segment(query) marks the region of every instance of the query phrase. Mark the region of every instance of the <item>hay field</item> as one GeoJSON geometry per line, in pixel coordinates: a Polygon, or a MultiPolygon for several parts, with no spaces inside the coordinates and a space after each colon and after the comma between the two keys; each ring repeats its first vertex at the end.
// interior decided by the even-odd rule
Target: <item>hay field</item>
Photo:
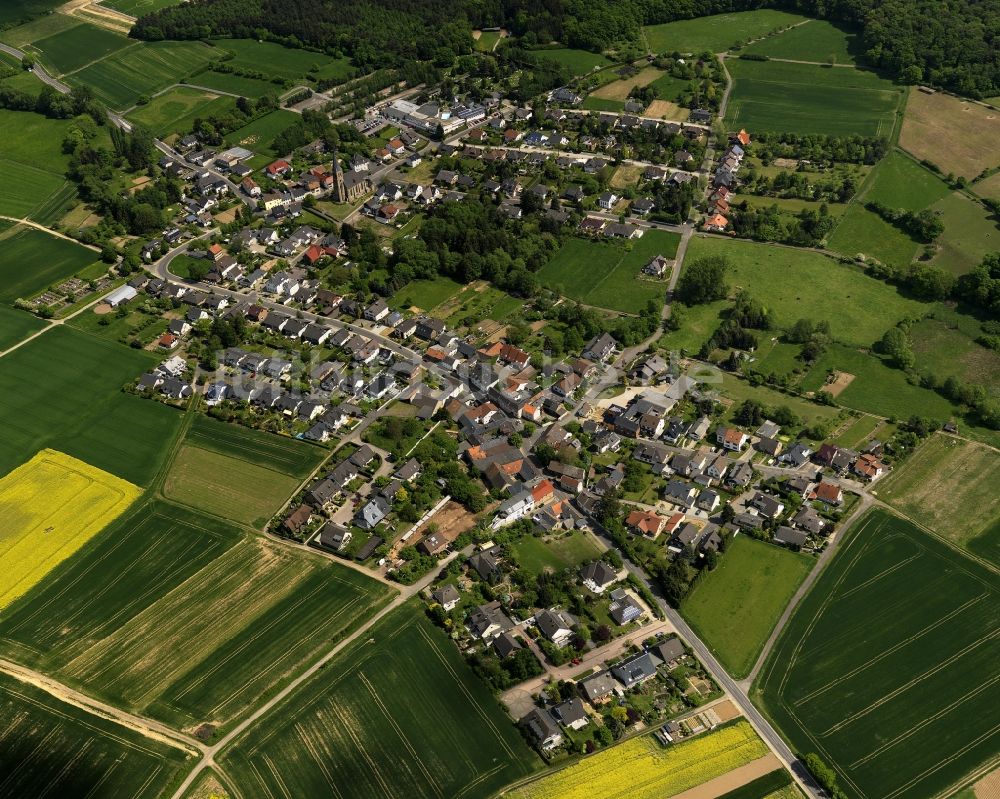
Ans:
{"type": "Polygon", "coordinates": [[[998,752],[1000,733],[994,709],[1000,705],[1000,679],[996,667],[1000,653],[1000,577],[892,513],[876,510],[864,516],[793,615],[764,667],[751,695],[787,737],[794,751],[817,753],[838,772],[838,781],[849,796],[874,799],[924,799],[945,794],[998,752]]]}
{"type": "Polygon", "coordinates": [[[47,448],[0,480],[0,514],[5,520],[0,535],[0,562],[4,563],[0,577],[0,608],[4,608],[44,579],[59,563],[71,556],[89,540],[124,511],[142,492],[137,486],[62,453],[47,448]]]}
{"type": "Polygon", "coordinates": [[[590,96],[605,99],[623,101],[627,99],[633,88],[646,86],[664,74],[664,71],[653,67],[646,67],[633,76],[608,83],[591,92],[590,96]]]}
{"type": "Polygon", "coordinates": [[[913,89],[906,104],[899,144],[919,159],[929,160],[946,173],[952,173],[972,179],[985,169],[1000,166],[1000,113],[981,105],[941,93],[929,94],[913,89]]]}

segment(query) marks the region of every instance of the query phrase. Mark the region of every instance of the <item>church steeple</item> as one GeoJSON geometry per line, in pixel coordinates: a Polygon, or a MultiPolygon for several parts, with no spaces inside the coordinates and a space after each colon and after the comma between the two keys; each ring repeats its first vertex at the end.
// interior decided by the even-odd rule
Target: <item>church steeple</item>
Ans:
{"type": "Polygon", "coordinates": [[[348,201],[343,170],[339,160],[338,152],[334,149],[333,155],[334,199],[337,203],[345,203],[348,201]]]}

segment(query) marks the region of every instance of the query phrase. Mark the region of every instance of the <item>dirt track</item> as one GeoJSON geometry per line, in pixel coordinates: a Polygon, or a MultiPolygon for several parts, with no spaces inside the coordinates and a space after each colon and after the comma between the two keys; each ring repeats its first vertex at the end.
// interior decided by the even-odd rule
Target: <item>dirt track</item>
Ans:
{"type": "Polygon", "coordinates": [[[671,797],[671,799],[714,799],[746,784],[772,771],[782,768],[782,763],[773,752],[765,756],[700,785],[671,797]]]}

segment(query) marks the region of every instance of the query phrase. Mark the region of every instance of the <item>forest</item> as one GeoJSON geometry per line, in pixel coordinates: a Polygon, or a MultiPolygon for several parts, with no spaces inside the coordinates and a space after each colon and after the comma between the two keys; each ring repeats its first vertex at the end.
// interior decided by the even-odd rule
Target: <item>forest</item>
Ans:
{"type": "Polygon", "coordinates": [[[372,0],[196,0],[141,16],[132,32],[139,39],[194,39],[216,36],[268,39],[350,58],[362,69],[399,65],[404,60],[431,60],[444,67],[472,49],[472,28],[504,24],[528,46],[558,41],[572,47],[598,51],[638,42],[642,25],[763,7],[787,9],[845,24],[861,31],[866,61],[905,83],[931,83],[975,98],[1000,94],[1000,50],[994,46],[995,32],[1000,24],[1000,3],[972,0],[655,0],[372,0]]]}

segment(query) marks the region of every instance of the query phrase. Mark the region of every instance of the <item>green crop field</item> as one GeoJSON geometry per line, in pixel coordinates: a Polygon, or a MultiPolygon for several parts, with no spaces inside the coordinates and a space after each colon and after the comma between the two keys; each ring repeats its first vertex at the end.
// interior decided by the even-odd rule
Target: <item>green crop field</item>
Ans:
{"type": "Polygon", "coordinates": [[[944,421],[957,414],[957,409],[937,392],[908,383],[905,372],[888,366],[880,357],[863,350],[837,344],[828,347],[801,381],[803,390],[812,391],[822,389],[829,371],[834,370],[854,375],[854,380],[836,397],[839,404],[869,413],[904,418],[914,414],[944,421]]]}
{"type": "Polygon", "coordinates": [[[1000,732],[993,709],[1000,706],[1000,676],[995,668],[1000,654],[1000,579],[991,572],[900,518],[878,510],[867,513],[794,613],[755,684],[754,696],[800,754],[814,752],[837,770],[841,787],[852,797],[925,799],[943,793],[984,761],[995,758],[1000,742],[1000,732]]]}
{"type": "Polygon", "coordinates": [[[138,107],[127,116],[130,121],[137,122],[147,127],[159,138],[171,133],[186,134],[192,130],[195,119],[224,114],[232,109],[235,101],[228,97],[222,97],[202,90],[185,87],[176,87],[155,98],[148,104],[138,107]]]}
{"type": "Polygon", "coordinates": [[[76,273],[97,260],[98,254],[83,246],[26,226],[20,225],[0,232],[0,302],[11,303],[18,298],[28,298],[76,273]]]}
{"type": "Polygon", "coordinates": [[[60,75],[72,72],[123,49],[138,44],[126,37],[95,25],[84,23],[34,42],[32,47],[39,52],[42,63],[53,68],[56,75],[60,75]]]}
{"type": "Polygon", "coordinates": [[[307,477],[326,455],[327,451],[312,444],[285,436],[255,430],[238,425],[222,422],[200,414],[194,420],[186,438],[186,442],[198,447],[243,460],[300,479],[307,477]]]}
{"type": "Polygon", "coordinates": [[[662,305],[666,288],[665,281],[645,280],[638,277],[642,267],[658,253],[672,259],[676,254],[680,236],[670,232],[649,229],[643,237],[631,241],[627,244],[598,241],[575,237],[567,240],[554,257],[538,273],[540,282],[571,298],[588,304],[628,313],[639,313],[650,300],[662,305]]]}
{"type": "Polygon", "coordinates": [[[937,241],[939,251],[930,262],[956,275],[965,274],[981,263],[985,255],[995,252],[1000,248],[997,243],[1000,238],[1000,229],[987,210],[959,192],[953,192],[930,207],[940,214],[940,219],[944,225],[944,231],[937,241]]]}
{"type": "Polygon", "coordinates": [[[60,0],[6,0],[0,6],[0,25],[13,24],[40,14],[46,14],[57,6],[62,4],[60,0]]]}
{"type": "Polygon", "coordinates": [[[275,138],[287,128],[299,120],[299,115],[285,110],[276,110],[227,135],[225,141],[228,146],[238,145],[251,150],[258,154],[255,158],[250,160],[249,164],[253,167],[264,165],[272,158],[288,154],[279,153],[272,149],[275,138]]]}
{"type": "Polygon", "coordinates": [[[859,268],[843,264],[819,253],[716,237],[695,236],[691,241],[685,260],[689,263],[706,256],[724,255],[732,266],[728,279],[732,288],[745,288],[755,298],[763,302],[773,313],[778,327],[788,327],[804,316],[829,321],[833,336],[840,341],[867,346],[881,338],[888,326],[905,317],[923,314],[928,306],[903,296],[887,284],[869,277],[859,268]],[[804,309],[816,309],[807,314],[804,309]]]}
{"type": "Polygon", "coordinates": [[[612,62],[602,55],[583,50],[564,48],[546,49],[534,51],[536,56],[554,61],[570,69],[577,75],[583,75],[591,72],[596,68],[610,66],[612,62]]]}
{"type": "Polygon", "coordinates": [[[621,112],[624,108],[624,101],[596,97],[590,94],[583,102],[580,106],[581,109],[586,110],[604,112],[621,112]]]}
{"type": "Polygon", "coordinates": [[[1000,499],[995,488],[1000,482],[1000,455],[993,449],[973,442],[965,441],[938,434],[932,437],[897,470],[879,483],[879,496],[908,516],[929,527],[958,545],[977,551],[972,543],[992,529],[1000,520],[1000,499]]]}
{"type": "Polygon", "coordinates": [[[100,5],[134,16],[139,16],[168,7],[180,4],[184,0],[100,0],[100,5]]]}
{"type": "Polygon", "coordinates": [[[156,363],[157,357],[63,327],[48,332],[0,360],[0,422],[4,429],[4,445],[0,450],[0,475],[21,464],[41,449],[49,446],[139,485],[147,486],[160,466],[180,422],[180,413],[167,406],[120,392],[122,386],[156,363]]]}
{"type": "Polygon", "coordinates": [[[727,111],[726,125],[731,128],[745,128],[750,131],[786,131],[803,134],[891,136],[902,93],[896,86],[871,72],[846,68],[828,68],[812,65],[772,61],[727,60],[727,66],[735,82],[727,111]]]}
{"type": "Polygon", "coordinates": [[[936,175],[911,158],[896,150],[892,150],[880,161],[867,180],[860,195],[865,200],[875,200],[892,207],[915,211],[922,210],[951,193],[948,185],[936,175]]]}
{"type": "Polygon", "coordinates": [[[704,51],[724,52],[736,43],[759,37],[781,28],[801,22],[808,18],[799,15],[770,9],[759,9],[683,20],[644,27],[643,32],[650,50],[659,53],[677,51],[699,53],[704,51]]]}
{"type": "Polygon", "coordinates": [[[513,547],[515,558],[524,570],[532,574],[538,574],[546,570],[559,571],[568,568],[575,568],[586,562],[600,557],[602,550],[595,542],[592,536],[582,531],[575,531],[564,536],[549,540],[533,536],[525,536],[513,547]]]}
{"type": "MultiPolygon", "coordinates": [[[[0,31],[0,41],[20,49],[34,42],[84,23],[78,18],[56,13],[52,14],[45,13],[30,22],[0,31]]],[[[9,22],[2,16],[11,3],[4,3],[0,12],[0,26],[9,22]]],[[[62,2],[53,2],[48,5],[62,5],[62,2]]]]}
{"type": "Polygon", "coordinates": [[[483,682],[471,672],[451,641],[431,625],[417,605],[411,603],[391,613],[255,725],[222,756],[221,764],[246,794],[260,799],[346,795],[362,797],[462,797],[483,799],[534,770],[539,764],[483,682]]]}
{"type": "Polygon", "coordinates": [[[186,82],[198,87],[235,94],[255,99],[270,94],[276,96],[282,92],[282,87],[271,82],[262,80],[209,70],[191,76],[186,82]]]}
{"type": "Polygon", "coordinates": [[[31,592],[8,608],[0,625],[0,650],[120,705],[182,727],[203,723],[224,725],[273,692],[306,663],[332,647],[389,599],[390,590],[365,576],[323,558],[238,533],[227,523],[165,503],[145,504],[116,522],[31,592]]]}
{"type": "Polygon", "coordinates": [[[745,677],[753,667],[764,645],[792,597],[815,563],[813,558],[770,544],[754,540],[744,535],[738,535],[723,554],[717,567],[703,576],[686,598],[681,608],[682,614],[731,675],[738,680],[745,677]]]}
{"type": "Polygon", "coordinates": [[[389,300],[389,304],[393,307],[405,310],[415,306],[425,311],[429,311],[454,296],[463,289],[463,285],[443,276],[437,278],[413,281],[402,288],[389,300]]]}
{"type": "Polygon", "coordinates": [[[0,305],[0,352],[4,351],[18,342],[46,326],[44,322],[27,312],[0,305]]]}
{"type": "Polygon", "coordinates": [[[185,444],[178,453],[164,482],[163,492],[165,496],[178,502],[237,522],[262,528],[297,489],[299,480],[254,463],[185,444]]]}
{"type": "Polygon", "coordinates": [[[824,20],[811,20],[803,24],[757,42],[746,48],[745,52],[775,58],[841,64],[855,64],[855,58],[864,52],[858,34],[838,27],[824,20]]]}
{"type": "Polygon", "coordinates": [[[212,48],[200,42],[181,42],[166,41],[142,44],[112,55],[73,73],[68,79],[69,83],[89,86],[97,97],[114,109],[122,110],[133,106],[142,95],[150,95],[184,79],[209,62],[215,55],[212,48]]]}
{"type": "Polygon", "coordinates": [[[7,797],[82,797],[110,796],[134,799],[156,799],[170,795],[193,760],[193,755],[160,741],[147,738],[137,732],[60,700],[40,689],[0,674],[0,717],[4,720],[0,734],[0,749],[3,753],[3,764],[0,768],[0,793],[7,797]]]}
{"type": "Polygon", "coordinates": [[[349,60],[345,58],[335,59],[320,53],[316,53],[298,48],[291,48],[272,42],[266,42],[249,39],[218,39],[210,42],[218,48],[230,52],[234,57],[225,63],[234,67],[265,72],[269,75],[300,81],[312,74],[321,75],[325,78],[341,78],[346,79],[352,70],[349,60]]]}

